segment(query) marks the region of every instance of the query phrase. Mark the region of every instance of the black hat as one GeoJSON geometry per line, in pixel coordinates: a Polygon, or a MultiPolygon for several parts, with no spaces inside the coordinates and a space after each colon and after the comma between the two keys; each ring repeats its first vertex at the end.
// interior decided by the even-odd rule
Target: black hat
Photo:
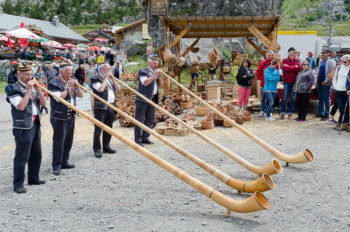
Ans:
{"type": "Polygon", "coordinates": [[[297,50],[293,47],[291,47],[288,49],[288,53],[290,53],[291,51],[295,51],[297,50]]]}

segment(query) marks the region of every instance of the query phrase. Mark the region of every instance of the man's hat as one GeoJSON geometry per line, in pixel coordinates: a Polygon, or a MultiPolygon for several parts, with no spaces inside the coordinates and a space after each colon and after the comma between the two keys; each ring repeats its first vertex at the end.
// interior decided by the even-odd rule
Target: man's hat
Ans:
{"type": "Polygon", "coordinates": [[[291,51],[295,51],[297,50],[293,47],[291,47],[288,49],[288,53],[290,53],[291,51]]]}
{"type": "Polygon", "coordinates": [[[24,61],[20,61],[22,62],[18,62],[18,65],[17,70],[20,71],[31,71],[32,69],[32,63],[24,61]]]}
{"type": "Polygon", "coordinates": [[[159,58],[157,54],[158,53],[151,53],[148,58],[150,60],[159,60],[159,58]]]}
{"type": "Polygon", "coordinates": [[[63,62],[60,64],[60,68],[69,67],[67,66],[72,66],[72,65],[66,62],[63,62]]]}

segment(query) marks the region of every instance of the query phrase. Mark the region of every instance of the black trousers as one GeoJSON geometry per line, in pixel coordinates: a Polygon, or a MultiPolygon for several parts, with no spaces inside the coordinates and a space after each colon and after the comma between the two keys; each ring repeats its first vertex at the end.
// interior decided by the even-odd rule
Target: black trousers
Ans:
{"type": "Polygon", "coordinates": [[[310,99],[310,94],[308,93],[297,93],[297,97],[298,113],[298,119],[301,120],[306,120],[306,116],[308,112],[308,108],[310,99]]]}
{"type": "MultiPolygon", "coordinates": [[[[155,108],[149,104],[145,102],[138,100],[136,100],[136,104],[135,119],[142,123],[148,127],[153,129],[155,114],[155,108]]],[[[135,125],[134,128],[134,136],[135,142],[141,143],[142,141],[147,140],[150,135],[149,133],[143,130],[135,125]]]]}
{"type": "Polygon", "coordinates": [[[15,148],[14,167],[14,175],[13,184],[14,188],[22,187],[25,177],[25,166],[28,162],[28,181],[35,181],[39,180],[39,174],[41,163],[42,158],[41,141],[41,137],[40,124],[38,120],[34,123],[32,128],[28,130],[17,129],[13,129],[13,134],[15,138],[16,150],[15,148]]]}
{"type": "Polygon", "coordinates": [[[51,124],[53,128],[53,148],[52,153],[53,155],[52,166],[54,170],[60,169],[62,165],[68,164],[70,150],[71,150],[73,142],[75,123],[75,117],[73,116],[71,120],[66,120],[50,119],[51,124]]]}
{"type": "Polygon", "coordinates": [[[334,91],[336,100],[339,110],[340,114],[338,122],[341,123],[347,123],[349,120],[349,104],[347,104],[348,100],[348,96],[346,92],[347,91],[338,91],[336,90],[334,91]],[[346,109],[345,107],[346,105],[346,109]],[[344,114],[345,112],[345,116],[344,114]]]}
{"type": "MultiPolygon", "coordinates": [[[[115,115],[114,111],[108,107],[107,110],[99,109],[94,109],[94,112],[95,118],[108,126],[112,128],[115,115]]],[[[100,138],[102,130],[101,128],[95,125],[93,143],[93,149],[94,151],[101,150],[101,145],[100,138]]],[[[103,149],[109,147],[111,138],[110,134],[104,131],[103,132],[102,141],[103,145],[103,149]]]]}

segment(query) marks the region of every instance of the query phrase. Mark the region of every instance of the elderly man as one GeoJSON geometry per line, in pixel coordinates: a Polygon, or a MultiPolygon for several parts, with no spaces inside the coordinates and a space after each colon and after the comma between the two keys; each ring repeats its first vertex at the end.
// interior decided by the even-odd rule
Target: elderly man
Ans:
{"type": "Polygon", "coordinates": [[[321,59],[318,71],[317,81],[318,95],[319,98],[318,113],[317,117],[320,117],[323,121],[328,119],[329,115],[330,101],[330,89],[332,84],[332,80],[328,78],[328,76],[332,71],[336,65],[335,61],[329,57],[330,53],[330,52],[327,48],[323,48],[321,54],[321,59]]]}
{"type": "MultiPolygon", "coordinates": [[[[115,98],[118,90],[120,92],[120,88],[110,70],[110,65],[105,63],[99,66],[96,76],[91,79],[91,84],[93,92],[97,95],[102,98],[109,103],[115,105],[115,98]]],[[[95,98],[94,101],[94,114],[95,118],[108,126],[112,128],[115,115],[115,111],[106,105],[95,98]]],[[[101,148],[100,138],[102,129],[95,125],[93,147],[95,157],[100,158],[102,157],[101,148]]],[[[113,149],[110,146],[111,135],[104,131],[102,139],[103,147],[103,152],[113,154],[117,151],[113,149]]]]}
{"type": "MultiPolygon", "coordinates": [[[[75,112],[51,96],[50,97],[50,104],[51,108],[50,115],[50,121],[53,128],[53,148],[52,152],[53,156],[52,165],[54,175],[61,175],[61,169],[70,169],[75,167],[75,165],[69,163],[69,154],[72,147],[75,123],[75,112]]],[[[66,63],[62,63],[59,70],[59,75],[53,79],[48,83],[48,89],[53,92],[56,96],[60,97],[74,105],[76,105],[76,97],[82,97],[82,93],[78,83],[75,79],[71,79],[72,73],[72,66],[66,63]]]]}
{"type": "Polygon", "coordinates": [[[16,146],[14,162],[14,177],[13,181],[14,191],[17,193],[24,193],[28,190],[23,185],[25,177],[25,166],[28,162],[28,185],[38,185],[43,184],[46,182],[39,179],[39,174],[42,156],[41,143],[40,118],[40,106],[46,106],[46,102],[42,92],[38,85],[37,81],[33,79],[31,63],[20,62],[18,66],[18,81],[12,84],[7,85],[5,89],[7,96],[7,100],[11,105],[11,110],[13,122],[13,134],[15,138],[15,142],[16,146]]]}
{"type": "Polygon", "coordinates": [[[301,63],[299,58],[297,58],[297,52],[295,48],[292,47],[288,49],[288,57],[284,59],[283,59],[282,63],[283,75],[283,81],[284,85],[283,92],[283,98],[281,104],[281,112],[280,119],[284,119],[286,114],[287,102],[288,96],[290,96],[290,100],[288,110],[288,119],[292,119],[292,115],[294,111],[295,96],[294,87],[296,80],[296,78],[301,68],[301,63]]]}
{"type": "MultiPolygon", "coordinates": [[[[156,54],[151,54],[148,61],[149,67],[139,70],[138,74],[140,82],[139,83],[138,92],[154,102],[154,103],[158,104],[158,89],[163,87],[164,83],[162,77],[162,70],[158,69],[158,58],[156,54]]],[[[140,98],[141,97],[136,96],[135,103],[136,101],[136,106],[135,119],[143,123],[150,128],[153,128],[155,113],[155,108],[140,98]]],[[[135,125],[134,132],[135,142],[141,146],[144,144],[154,144],[149,139],[150,134],[140,128],[135,125]]]]}

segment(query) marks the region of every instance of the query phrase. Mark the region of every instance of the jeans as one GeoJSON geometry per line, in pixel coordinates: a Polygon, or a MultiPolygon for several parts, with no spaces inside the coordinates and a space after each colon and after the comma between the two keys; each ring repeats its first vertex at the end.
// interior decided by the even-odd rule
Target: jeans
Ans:
{"type": "Polygon", "coordinates": [[[266,99],[267,99],[263,91],[263,87],[261,87],[261,97],[262,95],[261,100],[261,112],[265,112],[266,104],[266,99]]]}
{"type": "Polygon", "coordinates": [[[330,86],[325,86],[320,83],[317,84],[317,85],[319,97],[318,112],[318,114],[322,116],[327,117],[329,116],[330,100],[330,86]]]}
{"type": "Polygon", "coordinates": [[[349,109],[348,100],[348,96],[346,93],[346,91],[339,91],[335,90],[335,92],[336,102],[339,108],[340,114],[338,122],[341,123],[347,123],[349,120],[349,112],[348,114],[349,109]],[[346,110],[345,108],[346,105],[346,110]]]}
{"type": "Polygon", "coordinates": [[[283,96],[283,98],[281,104],[281,115],[284,115],[286,112],[286,107],[289,94],[290,92],[290,100],[288,110],[288,115],[292,115],[294,111],[295,96],[294,87],[294,83],[284,83],[283,96]]]}
{"type": "Polygon", "coordinates": [[[269,117],[270,117],[274,103],[275,98],[277,94],[278,93],[272,92],[264,92],[264,95],[265,97],[268,101],[267,112],[266,116],[269,117]]]}

